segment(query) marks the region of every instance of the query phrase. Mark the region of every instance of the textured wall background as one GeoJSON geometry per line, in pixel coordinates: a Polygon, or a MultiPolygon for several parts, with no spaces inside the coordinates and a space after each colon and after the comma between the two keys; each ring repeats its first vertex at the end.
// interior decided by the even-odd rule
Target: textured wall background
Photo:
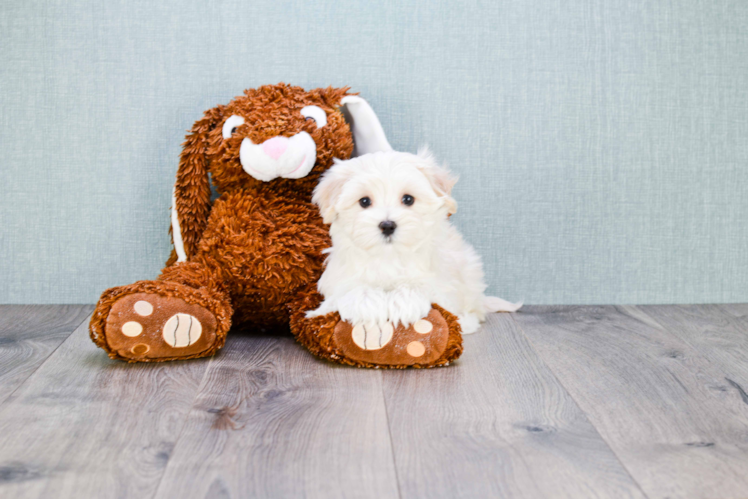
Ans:
{"type": "Polygon", "coordinates": [[[308,87],[349,85],[372,103],[396,149],[413,150],[425,142],[462,177],[455,191],[461,207],[455,221],[484,256],[492,293],[536,303],[748,302],[748,1],[532,0],[471,2],[193,1],[64,1],[5,1],[0,4],[0,165],[5,193],[0,198],[0,302],[94,302],[104,288],[156,276],[171,249],[168,236],[170,191],[185,130],[208,108],[227,101],[247,87],[284,81],[308,87]]]}

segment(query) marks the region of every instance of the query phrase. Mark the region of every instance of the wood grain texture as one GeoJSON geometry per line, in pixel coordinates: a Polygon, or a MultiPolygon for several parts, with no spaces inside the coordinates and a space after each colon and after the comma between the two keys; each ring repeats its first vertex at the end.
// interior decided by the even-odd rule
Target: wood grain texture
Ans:
{"type": "Polygon", "coordinates": [[[724,307],[713,305],[687,305],[673,306],[636,306],[668,331],[682,339],[717,366],[725,375],[725,389],[739,395],[747,394],[748,388],[748,317],[740,314],[740,305],[731,305],[724,307]]]}
{"type": "Polygon", "coordinates": [[[208,363],[207,359],[188,362],[132,365],[111,360],[90,341],[86,320],[0,408],[0,497],[153,497],[208,363]]]}
{"type": "Polygon", "coordinates": [[[289,337],[231,334],[219,358],[211,365],[158,491],[158,497],[394,497],[398,494],[381,385],[381,372],[333,365],[316,359],[289,337]]]}
{"type": "Polygon", "coordinates": [[[647,495],[654,497],[745,497],[748,492],[748,407],[735,392],[728,390],[724,372],[681,338],[667,331],[640,310],[633,307],[596,306],[576,307],[547,307],[530,307],[514,317],[536,350],[575,399],[647,495]]]}
{"type": "Polygon", "coordinates": [[[493,314],[479,333],[466,337],[464,355],[451,367],[431,370],[383,372],[385,396],[402,497],[639,497],[643,494],[613,453],[573,400],[538,357],[508,314],[493,314]]]}
{"type": "Polygon", "coordinates": [[[748,303],[737,303],[733,304],[722,304],[715,306],[731,315],[739,318],[748,319],[748,303]]]}
{"type": "Polygon", "coordinates": [[[91,305],[0,305],[0,404],[44,362],[47,358],[86,318],[93,309],[91,305]]]}
{"type": "Polygon", "coordinates": [[[515,315],[491,315],[482,332],[465,338],[465,355],[452,367],[430,370],[382,371],[341,367],[316,360],[289,337],[232,333],[226,347],[212,360],[135,365],[112,361],[88,339],[86,317],[91,306],[0,306],[0,399],[0,473],[0,497],[192,497],[259,496],[290,497],[427,497],[442,496],[637,497],[748,497],[748,304],[712,306],[530,307],[515,315]]]}

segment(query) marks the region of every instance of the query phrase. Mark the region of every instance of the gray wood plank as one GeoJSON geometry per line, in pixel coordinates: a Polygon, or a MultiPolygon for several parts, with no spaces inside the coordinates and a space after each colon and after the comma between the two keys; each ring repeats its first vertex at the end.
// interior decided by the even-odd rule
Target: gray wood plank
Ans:
{"type": "Polygon", "coordinates": [[[50,354],[83,322],[93,309],[91,305],[0,305],[0,404],[47,359],[50,354]]]}
{"type": "Polygon", "coordinates": [[[680,338],[667,331],[636,308],[607,306],[557,307],[529,307],[514,317],[537,351],[578,403],[647,495],[654,497],[745,497],[748,493],[748,407],[734,391],[725,391],[725,373],[680,338]]]}
{"type": "Polygon", "coordinates": [[[398,495],[381,386],[381,372],[333,365],[316,359],[290,338],[281,336],[237,334],[230,336],[222,356],[212,364],[186,423],[184,433],[172,455],[158,493],[159,497],[393,497],[398,495]]]}
{"type": "Polygon", "coordinates": [[[89,340],[87,319],[6,401],[0,409],[0,497],[153,497],[208,364],[208,360],[133,365],[111,360],[89,340]]]}
{"type": "Polygon", "coordinates": [[[725,376],[723,385],[725,391],[733,391],[738,395],[745,394],[748,389],[748,316],[741,316],[738,310],[732,309],[736,314],[732,314],[722,307],[714,305],[696,305],[674,306],[636,306],[665,329],[682,339],[719,367],[725,376]]]}
{"type": "Polygon", "coordinates": [[[717,306],[719,308],[727,312],[736,317],[741,318],[748,318],[748,303],[736,303],[734,304],[721,304],[717,306]]]}
{"type": "Polygon", "coordinates": [[[536,354],[508,314],[493,314],[479,333],[465,337],[465,353],[453,366],[440,369],[383,373],[385,395],[401,492],[404,497],[642,497],[642,492],[613,453],[570,396],[536,354]]]}

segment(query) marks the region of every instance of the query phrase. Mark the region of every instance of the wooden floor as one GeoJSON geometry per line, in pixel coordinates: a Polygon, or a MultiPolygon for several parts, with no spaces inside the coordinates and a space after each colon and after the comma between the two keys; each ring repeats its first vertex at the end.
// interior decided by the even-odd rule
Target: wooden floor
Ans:
{"type": "Polygon", "coordinates": [[[394,371],[353,369],[320,362],[286,336],[232,334],[223,350],[212,359],[143,365],[112,361],[88,339],[87,325],[92,306],[0,306],[0,497],[748,497],[748,305],[643,306],[526,307],[521,313],[491,315],[482,331],[466,338],[463,357],[447,369],[394,371]]]}

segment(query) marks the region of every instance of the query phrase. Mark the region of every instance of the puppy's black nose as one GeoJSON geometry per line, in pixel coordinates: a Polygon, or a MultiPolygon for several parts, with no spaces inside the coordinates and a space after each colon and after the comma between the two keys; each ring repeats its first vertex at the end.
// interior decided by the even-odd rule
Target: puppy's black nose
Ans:
{"type": "Polygon", "coordinates": [[[392,221],[386,220],[387,221],[382,221],[379,225],[379,227],[382,232],[386,237],[390,236],[394,233],[397,226],[396,223],[392,221]]]}

